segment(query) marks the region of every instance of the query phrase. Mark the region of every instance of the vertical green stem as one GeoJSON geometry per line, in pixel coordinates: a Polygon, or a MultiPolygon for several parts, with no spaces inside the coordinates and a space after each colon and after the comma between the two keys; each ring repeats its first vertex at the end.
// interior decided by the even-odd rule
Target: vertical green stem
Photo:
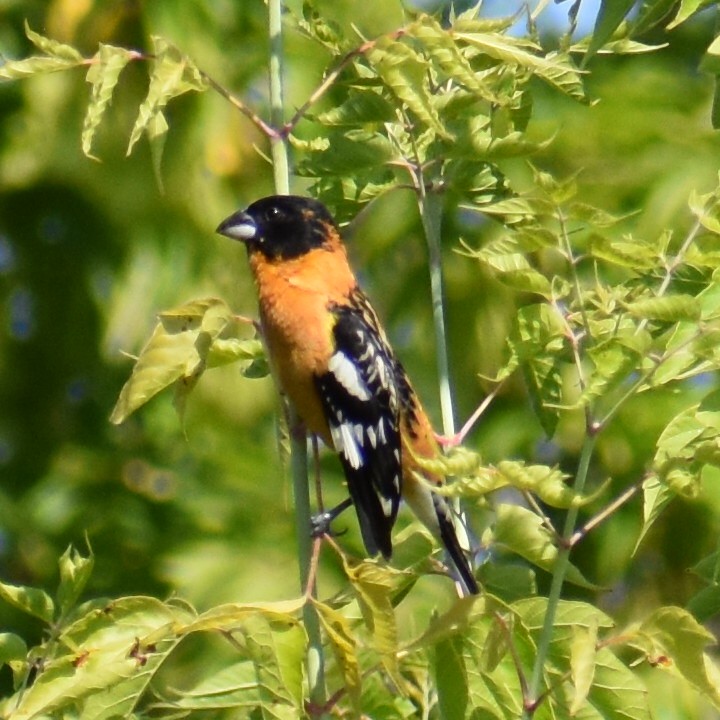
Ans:
{"type": "MultiPolygon", "coordinates": [[[[282,127],[284,120],[284,113],[282,75],[283,56],[282,19],[282,3],[278,0],[268,0],[270,65],[269,82],[271,125],[276,129],[282,127]]],[[[273,137],[271,141],[271,150],[275,187],[277,194],[289,194],[289,161],[286,141],[284,137],[273,137]]]]}
{"type": "Polygon", "coordinates": [[[443,433],[447,436],[452,436],[455,432],[454,412],[449,370],[447,333],[445,325],[441,249],[442,196],[436,193],[426,193],[421,181],[418,196],[418,203],[429,252],[429,263],[433,317],[440,398],[443,428],[443,433]]]}
{"type": "MultiPolygon", "coordinates": [[[[563,542],[560,547],[555,565],[543,624],[532,674],[529,685],[529,697],[525,699],[528,705],[523,715],[524,720],[529,720],[535,712],[535,705],[543,678],[543,672],[554,628],[554,624],[563,584],[568,570],[571,547],[570,542],[575,530],[579,509],[576,505],[567,511],[563,532],[563,542]]],[[[579,495],[583,493],[587,479],[590,462],[594,448],[596,436],[588,434],[585,439],[581,452],[574,487],[575,494],[579,495]]]]}
{"type": "MultiPolygon", "coordinates": [[[[295,410],[291,406],[289,414],[291,445],[291,473],[293,490],[301,592],[306,592],[312,558],[312,545],[310,519],[311,511],[308,475],[307,443],[302,424],[295,410]]],[[[283,57],[282,30],[282,0],[268,0],[270,57],[269,80],[271,124],[276,130],[284,125],[284,111],[282,77],[283,57]]],[[[319,619],[315,609],[309,601],[304,607],[304,619],[308,640],[307,673],[308,677],[310,701],[319,708],[325,701],[324,661],[319,619]]],[[[278,194],[289,194],[289,164],[287,143],[285,137],[271,137],[271,146],[275,189],[278,194]]]]}

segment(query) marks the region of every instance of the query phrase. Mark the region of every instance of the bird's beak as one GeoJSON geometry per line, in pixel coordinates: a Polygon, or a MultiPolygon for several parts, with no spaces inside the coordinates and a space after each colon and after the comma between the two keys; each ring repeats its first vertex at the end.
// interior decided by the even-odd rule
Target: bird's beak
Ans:
{"type": "Polygon", "coordinates": [[[229,238],[245,242],[254,239],[257,235],[258,228],[254,220],[250,215],[243,211],[238,211],[222,221],[216,229],[216,232],[229,238]]]}

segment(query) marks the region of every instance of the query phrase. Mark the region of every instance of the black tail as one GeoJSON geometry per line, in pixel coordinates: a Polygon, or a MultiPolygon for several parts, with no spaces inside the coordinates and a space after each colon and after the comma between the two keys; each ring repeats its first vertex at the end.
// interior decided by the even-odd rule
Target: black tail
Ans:
{"type": "Polygon", "coordinates": [[[454,568],[456,581],[462,586],[463,596],[467,596],[479,594],[479,587],[472,571],[471,567],[458,539],[452,517],[450,507],[443,497],[433,493],[433,502],[437,516],[441,539],[454,568]]]}

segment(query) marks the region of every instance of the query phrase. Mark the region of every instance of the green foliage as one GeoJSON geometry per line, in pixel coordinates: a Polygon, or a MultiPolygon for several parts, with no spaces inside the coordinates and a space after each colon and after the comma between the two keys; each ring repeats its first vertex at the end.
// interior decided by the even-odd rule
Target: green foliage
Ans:
{"type": "MultiPolygon", "coordinates": [[[[83,154],[113,165],[104,176],[102,165],[56,162],[93,196],[116,195],[100,226],[133,233],[124,265],[112,265],[118,297],[108,302],[101,261],[90,263],[86,274],[109,328],[124,327],[123,348],[139,344],[138,317],[160,316],[118,398],[110,419],[122,435],[64,444],[31,480],[35,492],[2,490],[0,522],[19,538],[19,571],[1,571],[0,598],[12,621],[0,636],[0,662],[9,668],[2,717],[295,717],[330,713],[373,717],[650,718],[662,687],[672,686],[678,709],[690,688],[708,708],[720,709],[720,683],[706,623],[720,608],[720,561],[709,530],[668,541],[693,552],[636,589],[632,570],[663,550],[657,538],[678,508],[701,507],[718,523],[712,487],[720,468],[718,391],[720,189],[693,175],[694,188],[677,184],[672,161],[654,165],[657,143],[628,168],[607,167],[601,142],[617,142],[629,112],[652,118],[669,100],[652,96],[652,80],[613,82],[628,67],[657,68],[643,34],[681,25],[709,2],[644,2],[635,16],[626,0],[602,1],[591,36],[575,40],[572,8],[566,34],[549,45],[533,26],[547,2],[530,11],[527,36],[517,36],[514,17],[487,19],[478,8],[439,17],[410,11],[400,27],[384,5],[371,34],[341,7],[290,6],[290,66],[298,76],[287,88],[297,112],[281,127],[270,127],[254,87],[263,72],[262,18],[246,8],[234,8],[227,50],[247,63],[214,57],[226,23],[200,3],[187,27],[177,9],[146,8],[147,53],[124,48],[128,40],[96,36],[96,54],[26,29],[33,55],[0,65],[0,79],[27,82],[25,114],[39,124],[59,72],[85,68],[91,95],[68,103],[78,121],[58,146],[79,138],[83,154]],[[352,557],[356,534],[331,543],[335,562],[316,565],[322,592],[288,600],[258,601],[257,596],[293,596],[282,569],[266,588],[268,568],[285,566],[278,485],[269,480],[267,404],[259,380],[268,374],[262,348],[248,321],[210,293],[232,281],[222,248],[217,262],[199,260],[187,249],[231,203],[226,184],[206,172],[242,178],[243,195],[255,197],[266,180],[251,145],[286,140],[294,148],[297,176],[342,219],[379,216],[377,238],[357,248],[384,297],[392,331],[404,328],[417,291],[416,250],[396,240],[421,225],[444,264],[449,308],[458,311],[456,382],[462,404],[478,393],[470,378],[480,371],[496,398],[475,439],[427,465],[452,479],[440,492],[465,501],[472,526],[481,528],[478,575],[485,589],[479,598],[439,599],[438,561],[426,533],[412,525],[398,530],[393,566],[352,557]],[[139,173],[122,181],[112,156],[135,153],[143,135],[150,140],[150,160],[167,196],[138,191],[142,156],[120,167],[139,173]],[[571,139],[555,116],[583,112],[588,137],[597,132],[597,155],[573,157],[571,139]],[[130,548],[156,584],[140,594],[127,578],[106,579],[130,548]],[[52,595],[47,559],[66,533],[76,542],[88,525],[96,554],[83,555],[71,545],[60,558],[52,595]],[[212,89],[244,118],[242,139],[207,93],[200,103],[178,97],[212,89]],[[618,105],[612,123],[593,120],[601,108],[630,87],[647,93],[630,108],[618,105]],[[123,482],[111,497],[102,482],[92,512],[70,511],[105,474],[123,482]],[[169,387],[193,448],[182,446],[176,419],[156,396],[169,387]],[[410,193],[421,211],[412,228],[397,209],[410,193]],[[294,60],[295,50],[322,79],[312,91],[294,60]],[[191,600],[158,600],[177,584],[191,600]],[[625,53],[637,55],[621,66],[602,58],[625,53]],[[620,607],[602,598],[608,587],[618,588],[620,607]],[[79,602],[106,589],[116,599],[79,602]],[[692,564],[696,585],[677,582],[692,564]],[[315,646],[309,616],[318,620],[320,646],[315,646]],[[320,705],[315,698],[318,667],[324,683],[320,705]],[[653,208],[690,208],[657,218],[653,208]],[[53,538],[38,549],[36,526],[53,538]],[[202,300],[178,300],[178,287],[202,300]],[[594,84],[606,72],[610,91],[594,84]],[[132,65],[148,68],[142,84],[132,65]],[[243,99],[224,88],[238,82],[243,99]]],[[[25,137],[1,149],[17,183],[31,183],[40,166],[18,161],[35,145],[25,137]]],[[[700,112],[691,108],[682,117],[682,152],[703,147],[687,126],[700,112]]],[[[43,373],[59,363],[65,338],[53,335],[43,373]]],[[[705,52],[702,69],[717,77],[717,40],[705,52]]],[[[427,354],[419,341],[418,386],[427,388],[427,354]]],[[[629,143],[641,147],[648,131],[634,128],[629,143]]],[[[424,337],[423,319],[413,318],[412,336],[424,337]]]]}
{"type": "Polygon", "coordinates": [[[260,340],[241,338],[239,332],[245,319],[236,317],[222,300],[210,298],[190,302],[178,308],[161,313],[157,327],[138,357],[131,376],[123,388],[110,418],[112,423],[121,423],[134,411],[163,389],[174,384],[176,405],[182,410],[186,398],[206,369],[240,361],[248,361],[244,371],[253,377],[262,377],[263,373],[257,362],[263,358],[260,340]]]}

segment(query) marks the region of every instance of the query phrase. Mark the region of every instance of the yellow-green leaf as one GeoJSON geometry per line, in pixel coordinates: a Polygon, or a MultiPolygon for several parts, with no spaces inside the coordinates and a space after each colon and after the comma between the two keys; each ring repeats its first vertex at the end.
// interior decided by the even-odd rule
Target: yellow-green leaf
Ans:
{"type": "Polygon", "coordinates": [[[338,611],[323,603],[315,601],[314,604],[324,630],[332,648],[344,682],[344,687],[356,712],[359,712],[362,678],[357,653],[357,648],[352,628],[348,620],[338,611]]]}
{"type": "Polygon", "coordinates": [[[521,461],[514,461],[506,460],[498,462],[496,469],[499,475],[511,486],[534,493],[542,500],[553,507],[568,508],[579,503],[581,499],[567,483],[569,476],[558,468],[542,465],[528,465],[521,461]]]}
{"type": "Polygon", "coordinates": [[[191,611],[147,597],[126,597],[89,611],[63,630],[43,669],[31,686],[21,691],[13,701],[12,720],[28,720],[39,717],[72,715],[85,720],[107,720],[111,718],[129,716],[157,670],[180,639],[175,632],[175,627],[189,617],[191,611]]]}
{"type": "Polygon", "coordinates": [[[91,96],[85,116],[82,133],[82,149],[86,156],[92,157],[92,144],[95,133],[107,108],[111,103],[113,92],[121,72],[131,59],[138,57],[138,53],[110,45],[101,44],[99,51],[94,57],[85,79],[92,85],[91,96]]]}
{"type": "Polygon", "coordinates": [[[78,64],[83,61],[82,55],[73,47],[43,36],[33,31],[25,20],[25,33],[29,40],[42,52],[51,57],[62,59],[78,64]]]}
{"type": "Polygon", "coordinates": [[[15,634],[7,632],[0,632],[0,666],[16,661],[24,661],[27,656],[27,647],[25,641],[19,636],[15,634]]]}
{"type": "Polygon", "coordinates": [[[597,649],[598,629],[597,622],[592,622],[586,626],[579,625],[573,626],[572,632],[573,636],[570,649],[570,665],[573,690],[570,711],[570,715],[574,716],[584,705],[593,682],[597,649]]]}
{"type": "MultiPolygon", "coordinates": [[[[121,423],[133,412],[160,391],[179,381],[181,396],[192,388],[199,377],[207,368],[214,344],[226,334],[231,334],[237,330],[236,318],[224,302],[214,297],[190,302],[174,310],[162,313],[158,324],[137,360],[130,378],[123,387],[110,419],[115,424],[121,423]]],[[[244,355],[240,346],[234,346],[234,357],[227,357],[228,346],[223,344],[218,354],[213,355],[213,364],[221,364],[221,360],[231,361],[244,355]]],[[[247,340],[247,355],[255,358],[257,351],[257,340],[247,340]]]]}
{"type": "Polygon", "coordinates": [[[48,594],[42,590],[37,588],[15,585],[0,582],[0,598],[24,612],[34,616],[48,623],[52,621],[54,615],[55,609],[53,601],[48,594]]]}
{"type": "Polygon", "coordinates": [[[702,309],[697,299],[690,295],[679,294],[640,299],[626,304],[626,308],[633,316],[644,319],[672,322],[687,320],[696,320],[700,318],[702,309]]]}
{"type": "Polygon", "coordinates": [[[8,61],[0,66],[0,79],[12,80],[15,79],[21,79],[33,75],[64,70],[70,68],[75,67],[79,64],[71,61],[55,58],[34,56],[29,58],[17,61],[8,61]]]}
{"type": "Polygon", "coordinates": [[[477,48],[488,56],[505,63],[516,65],[530,71],[570,97],[580,100],[586,99],[580,70],[574,66],[568,55],[555,52],[544,55],[536,44],[528,40],[491,32],[456,32],[455,37],[477,48]]]}
{"type": "Polygon", "coordinates": [[[417,21],[408,27],[408,33],[422,42],[425,51],[440,70],[446,75],[473,92],[477,96],[498,105],[506,104],[505,100],[487,84],[481,80],[482,75],[474,71],[470,63],[461,50],[461,46],[455,42],[451,31],[444,29],[436,19],[424,13],[417,21]]]}
{"type": "Polygon", "coordinates": [[[466,711],[468,703],[468,679],[463,651],[463,641],[460,636],[456,635],[441,640],[435,645],[432,665],[437,691],[440,714],[442,718],[456,718],[460,719],[466,717],[466,711]]]}
{"type": "Polygon", "coordinates": [[[428,86],[427,73],[428,61],[404,42],[384,39],[375,44],[365,56],[383,81],[407,109],[413,112],[418,118],[441,137],[449,139],[450,135],[442,123],[439,116],[432,103],[428,86]]]}
{"type": "Polygon", "coordinates": [[[711,662],[704,651],[705,647],[716,642],[715,636],[700,624],[684,609],[677,607],[660,607],[642,623],[639,629],[636,640],[654,666],[679,674],[709,699],[716,708],[720,708],[720,690],[715,673],[709,673],[707,665],[711,662]]]}
{"type": "MultiPolygon", "coordinates": [[[[495,542],[514,552],[545,571],[553,573],[558,556],[558,550],[555,538],[544,525],[542,518],[522,506],[506,504],[502,504],[497,507],[496,514],[495,542]]],[[[568,581],[581,587],[598,590],[597,586],[587,580],[575,566],[570,563],[566,577],[568,581]]]]}
{"type": "Polygon", "coordinates": [[[364,561],[353,565],[347,559],[343,558],[345,570],[359,601],[365,622],[372,635],[375,648],[380,655],[383,665],[398,686],[402,686],[397,659],[398,637],[396,621],[392,603],[392,592],[395,582],[393,575],[398,573],[390,568],[381,566],[371,561],[364,561]]]}
{"type": "Polygon", "coordinates": [[[73,606],[78,599],[89,579],[94,565],[94,557],[91,550],[87,557],[82,555],[73,547],[69,546],[59,560],[60,580],[57,597],[61,613],[66,614],[73,606]]]}
{"type": "Polygon", "coordinates": [[[202,74],[194,64],[176,48],[161,37],[153,36],[154,58],[147,96],[141,105],[128,144],[127,154],[130,155],[135,144],[145,132],[150,138],[155,140],[168,129],[162,113],[163,109],[171,99],[190,91],[204,91],[208,86],[202,74]]]}

